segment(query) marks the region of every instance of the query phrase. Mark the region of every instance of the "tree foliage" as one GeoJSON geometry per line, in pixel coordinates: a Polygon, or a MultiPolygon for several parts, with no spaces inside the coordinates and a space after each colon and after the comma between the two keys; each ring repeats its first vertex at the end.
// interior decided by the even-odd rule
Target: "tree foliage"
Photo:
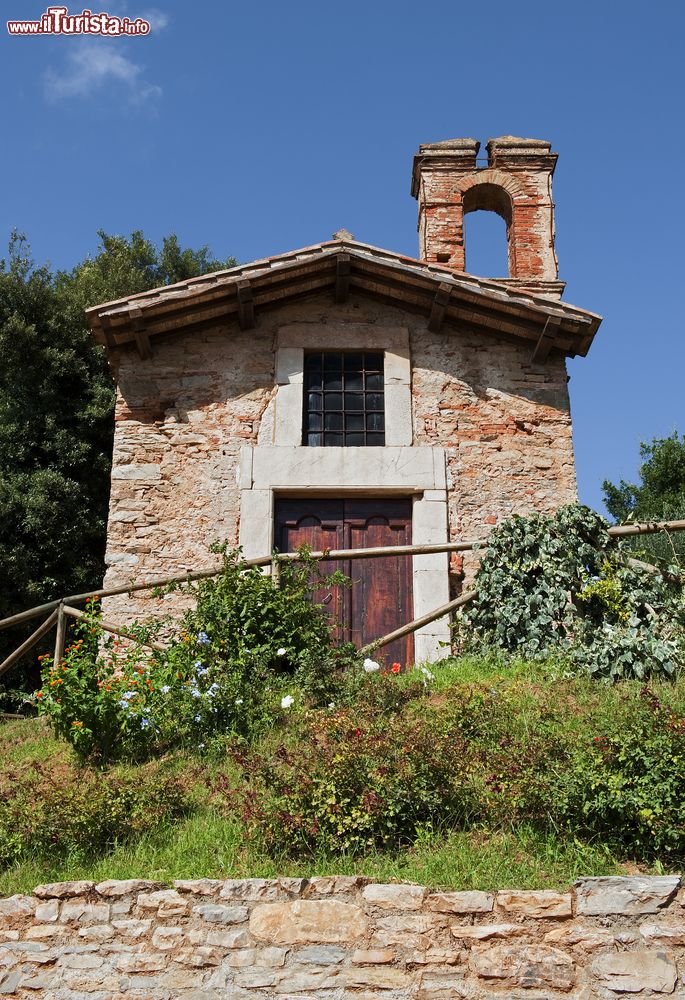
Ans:
{"type": "MultiPolygon", "coordinates": [[[[675,432],[668,437],[641,443],[640,448],[641,464],[639,470],[639,483],[635,484],[621,480],[618,485],[607,480],[603,482],[604,501],[610,515],[618,522],[633,521],[637,522],[681,519],[685,518],[685,437],[675,432]]],[[[657,561],[663,565],[685,565],[685,533],[669,535],[641,536],[628,544],[651,561],[657,561]]]]}
{"type": "MultiPolygon", "coordinates": [[[[15,233],[10,238],[8,257],[0,262],[0,554],[0,618],[68,592],[98,586],[102,580],[113,427],[114,390],[103,350],[92,342],[83,313],[88,306],[235,264],[235,260],[216,261],[206,247],[182,250],[176,236],[168,236],[159,249],[137,231],[128,238],[100,233],[100,249],[69,271],[54,273],[47,267],[34,265],[25,237],[15,233]]],[[[0,633],[0,659],[19,643],[26,628],[0,633]]]]}

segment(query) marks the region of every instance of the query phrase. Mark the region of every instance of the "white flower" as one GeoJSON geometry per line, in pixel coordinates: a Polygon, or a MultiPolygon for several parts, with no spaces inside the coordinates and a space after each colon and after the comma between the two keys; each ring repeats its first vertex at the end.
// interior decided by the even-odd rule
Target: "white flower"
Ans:
{"type": "Polygon", "coordinates": [[[330,702],[328,706],[329,709],[334,709],[336,708],[336,704],[334,702],[330,702]]]}
{"type": "Polygon", "coordinates": [[[370,673],[376,672],[380,670],[380,664],[368,658],[366,658],[363,663],[363,668],[365,672],[370,673]]]}
{"type": "Polygon", "coordinates": [[[294,697],[290,695],[285,695],[281,700],[281,706],[283,709],[287,709],[293,705],[294,701],[294,697]]]}
{"type": "Polygon", "coordinates": [[[276,656],[281,657],[286,655],[286,650],[284,647],[280,647],[276,652],[276,656]]]}
{"type": "Polygon", "coordinates": [[[170,687],[169,685],[165,685],[160,688],[161,693],[166,694],[170,691],[170,687]]]}
{"type": "Polygon", "coordinates": [[[241,698],[239,698],[235,700],[235,705],[242,705],[244,700],[241,698]]]}
{"type": "Polygon", "coordinates": [[[436,680],[434,674],[428,669],[424,666],[421,666],[420,669],[421,672],[428,681],[436,680]]]}

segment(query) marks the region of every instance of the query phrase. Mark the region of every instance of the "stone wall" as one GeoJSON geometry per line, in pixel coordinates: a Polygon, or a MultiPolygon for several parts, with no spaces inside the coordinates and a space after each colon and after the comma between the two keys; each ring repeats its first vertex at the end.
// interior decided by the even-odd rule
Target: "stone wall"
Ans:
{"type": "MultiPolygon", "coordinates": [[[[338,305],[322,294],[261,315],[258,328],[245,332],[228,325],[156,343],[152,358],[142,361],[133,349],[121,350],[111,359],[118,386],[108,541],[106,586],[162,575],[181,574],[214,561],[208,547],[217,538],[237,545],[240,519],[240,446],[262,444],[267,438],[276,390],[275,353],[278,331],[292,322],[321,332],[321,346],[342,349],[349,343],[349,330],[364,324],[370,329],[371,349],[384,347],[384,329],[407,329],[411,357],[412,445],[444,448],[447,459],[450,537],[483,536],[503,517],[533,510],[551,511],[576,498],[571,425],[564,358],[554,351],[543,365],[530,364],[530,345],[464,328],[429,333],[425,319],[366,297],[338,305]]],[[[110,599],[107,616],[125,620],[155,611],[152,600],[125,596],[110,599]]],[[[177,597],[170,595],[161,610],[174,607],[177,597]]]]}
{"type": "Polygon", "coordinates": [[[570,891],[435,892],[413,884],[376,884],[359,877],[339,877],[177,881],[172,890],[150,881],[77,882],[38,886],[32,895],[0,900],[0,994],[54,1000],[109,1000],[118,996],[154,1000],[186,997],[190,1000],[327,998],[447,1000],[536,1000],[610,998],[628,995],[685,997],[685,899],[678,876],[581,878],[570,891]]]}

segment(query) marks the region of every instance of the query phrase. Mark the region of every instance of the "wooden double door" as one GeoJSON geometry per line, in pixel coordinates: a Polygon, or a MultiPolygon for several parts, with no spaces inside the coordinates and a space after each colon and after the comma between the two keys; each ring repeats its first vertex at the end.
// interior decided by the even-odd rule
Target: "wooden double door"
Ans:
{"type": "MultiPolygon", "coordinates": [[[[293,551],[306,543],[313,551],[350,549],[411,544],[411,499],[287,499],[277,500],[275,516],[275,545],[280,552],[293,551]]],[[[321,566],[328,573],[338,568],[353,581],[352,588],[340,587],[317,593],[316,599],[326,603],[337,626],[337,636],[360,647],[392,631],[412,619],[412,556],[389,557],[326,561],[321,566]]],[[[398,661],[403,668],[413,662],[413,637],[407,636],[381,649],[374,658],[389,665],[398,661]]]]}

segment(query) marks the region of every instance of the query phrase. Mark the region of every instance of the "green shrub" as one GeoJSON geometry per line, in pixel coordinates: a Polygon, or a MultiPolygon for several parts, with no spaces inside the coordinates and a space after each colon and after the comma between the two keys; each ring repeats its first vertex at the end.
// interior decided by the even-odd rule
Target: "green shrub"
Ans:
{"type": "Polygon", "coordinates": [[[291,706],[296,710],[305,703],[326,704],[339,689],[341,668],[357,659],[352,647],[333,648],[331,626],[322,609],[311,601],[312,588],[343,582],[342,576],[322,577],[312,559],[283,564],[280,589],[256,567],[246,567],[235,552],[224,553],[223,572],[215,578],[181,588],[195,598],[195,606],[182,617],[165,652],[152,651],[141,643],[157,636],[168,622],[130,626],[141,642],[102,637],[97,601],[89,603],[86,616],[76,628],[77,639],[67,648],[62,662],[56,666],[49,657],[44,658],[42,689],[34,695],[40,712],[47,717],[55,732],[69,742],[82,760],[143,759],[181,745],[202,748],[216,736],[228,734],[251,738],[271,727],[291,706]]]}
{"type": "Polygon", "coordinates": [[[665,704],[646,687],[638,698],[624,699],[622,710],[606,723],[599,732],[584,740],[569,771],[557,785],[556,793],[567,825],[575,834],[598,837],[613,847],[629,851],[636,857],[684,857],[685,848],[685,717],[665,704]]]}
{"type": "Polygon", "coordinates": [[[492,531],[474,583],[478,596],[464,614],[463,646],[472,650],[493,647],[531,658],[563,655],[572,667],[612,681],[624,677],[672,676],[685,657],[685,608],[681,587],[629,564],[621,544],[607,532],[607,524],[601,516],[580,504],[560,508],[553,516],[535,514],[525,518],[516,515],[492,531]]]}
{"type": "Polygon", "coordinates": [[[73,766],[59,759],[42,765],[36,761],[0,772],[0,865],[5,866],[20,859],[37,855],[51,860],[75,852],[83,855],[104,850],[115,844],[132,840],[153,829],[162,821],[175,819],[189,812],[193,806],[193,798],[187,784],[166,763],[150,763],[131,771],[113,769],[106,772],[73,766]]]}

